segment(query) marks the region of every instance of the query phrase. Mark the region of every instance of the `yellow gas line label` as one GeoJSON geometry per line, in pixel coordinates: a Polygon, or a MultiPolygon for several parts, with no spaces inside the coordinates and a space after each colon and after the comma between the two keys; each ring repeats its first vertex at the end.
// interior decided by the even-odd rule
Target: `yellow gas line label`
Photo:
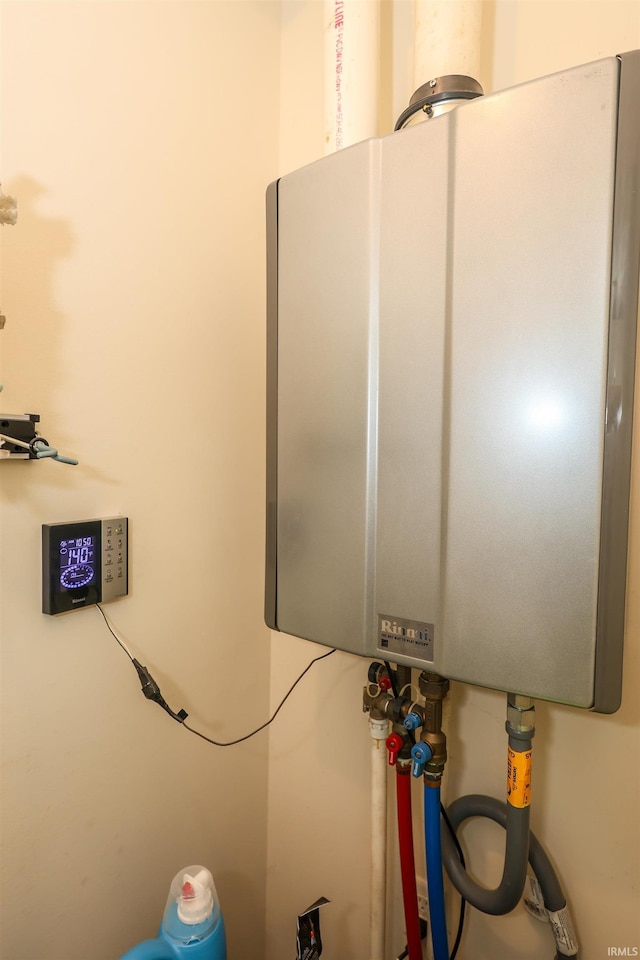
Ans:
{"type": "Polygon", "coordinates": [[[508,767],[507,800],[514,807],[523,808],[529,806],[531,801],[531,781],[532,751],[516,752],[509,746],[508,751],[508,767]]]}

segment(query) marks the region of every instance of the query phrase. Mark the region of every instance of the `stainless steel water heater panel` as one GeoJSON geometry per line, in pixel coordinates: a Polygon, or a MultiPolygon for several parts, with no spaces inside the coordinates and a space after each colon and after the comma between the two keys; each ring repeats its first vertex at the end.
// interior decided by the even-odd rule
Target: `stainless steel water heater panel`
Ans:
{"type": "Polygon", "coordinates": [[[624,619],[632,418],[640,247],[640,52],[592,63],[469,102],[434,119],[354,146],[281,178],[268,191],[269,254],[268,489],[266,620],[279,630],[369,657],[381,657],[464,681],[610,712],[619,706],[624,619]]]}

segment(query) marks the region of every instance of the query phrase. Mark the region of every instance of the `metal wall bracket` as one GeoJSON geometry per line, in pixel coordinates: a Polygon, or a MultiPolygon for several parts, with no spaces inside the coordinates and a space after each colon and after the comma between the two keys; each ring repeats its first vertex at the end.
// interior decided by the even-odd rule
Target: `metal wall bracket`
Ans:
{"type": "Polygon", "coordinates": [[[47,440],[37,434],[36,425],[40,420],[40,416],[36,414],[25,414],[21,415],[7,414],[0,414],[0,459],[20,459],[24,460],[50,458],[68,464],[77,465],[77,460],[60,455],[56,449],[50,446],[47,440]]]}

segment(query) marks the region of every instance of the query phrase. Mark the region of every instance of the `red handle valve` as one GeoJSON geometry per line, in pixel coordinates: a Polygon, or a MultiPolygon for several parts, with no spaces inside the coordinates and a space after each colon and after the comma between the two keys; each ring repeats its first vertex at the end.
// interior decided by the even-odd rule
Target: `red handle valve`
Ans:
{"type": "Polygon", "coordinates": [[[387,692],[391,688],[391,681],[389,677],[384,675],[379,678],[378,685],[380,690],[387,692]]]}
{"type": "Polygon", "coordinates": [[[402,748],[404,743],[402,736],[396,733],[391,733],[386,740],[386,745],[388,752],[388,761],[389,765],[394,766],[396,765],[397,756],[402,748]]]}

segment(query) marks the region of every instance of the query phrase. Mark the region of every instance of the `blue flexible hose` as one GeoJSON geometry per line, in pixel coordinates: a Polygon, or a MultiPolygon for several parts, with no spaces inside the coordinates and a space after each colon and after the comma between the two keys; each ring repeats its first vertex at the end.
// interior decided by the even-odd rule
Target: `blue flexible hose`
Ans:
{"type": "Polygon", "coordinates": [[[436,786],[424,784],[424,812],[427,879],[430,921],[434,960],[449,960],[444,894],[441,842],[440,805],[440,783],[436,786]]]}

